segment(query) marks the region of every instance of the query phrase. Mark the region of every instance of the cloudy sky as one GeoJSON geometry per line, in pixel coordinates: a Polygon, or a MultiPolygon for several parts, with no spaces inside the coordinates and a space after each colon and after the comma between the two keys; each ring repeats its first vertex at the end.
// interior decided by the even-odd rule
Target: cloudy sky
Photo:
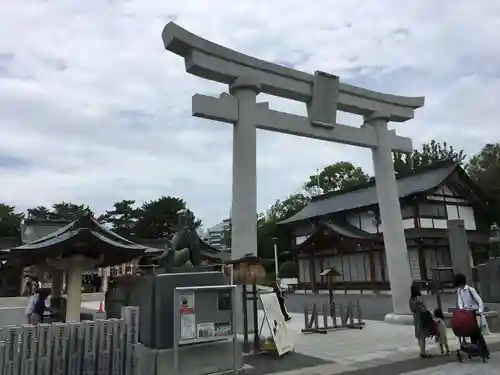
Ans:
{"type": "MultiPolygon", "coordinates": [[[[342,81],[381,91],[411,96],[426,95],[426,105],[416,113],[415,120],[395,126],[399,133],[413,138],[415,146],[435,138],[475,154],[487,141],[500,141],[500,89],[500,2],[492,0],[376,0],[317,0],[309,2],[294,0],[196,0],[174,1],[140,0],[3,0],[0,6],[0,147],[1,201],[16,205],[19,209],[65,201],[90,204],[95,211],[106,210],[115,200],[134,199],[140,202],[166,195],[182,196],[207,227],[230,215],[232,126],[191,117],[191,95],[197,92],[217,95],[228,88],[187,75],[183,59],[162,49],[161,31],[167,22],[173,21],[201,36],[244,53],[309,72],[321,70],[339,75],[342,81]]],[[[259,131],[258,136],[258,204],[261,211],[278,199],[298,190],[307,177],[323,166],[342,160],[350,161],[372,172],[370,151],[259,131]]],[[[263,97],[272,107],[305,114],[305,106],[283,100],[263,97]]],[[[353,116],[339,116],[344,123],[360,126],[360,119],[353,116]]]]}

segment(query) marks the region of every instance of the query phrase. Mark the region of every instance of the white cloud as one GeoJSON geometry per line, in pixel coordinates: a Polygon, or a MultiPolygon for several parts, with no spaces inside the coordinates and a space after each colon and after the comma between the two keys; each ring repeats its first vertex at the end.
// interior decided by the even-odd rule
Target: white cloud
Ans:
{"type": "MultiPolygon", "coordinates": [[[[499,141],[500,51],[500,3],[484,0],[469,2],[419,0],[337,1],[318,0],[308,6],[302,1],[225,0],[209,1],[159,2],[155,0],[136,0],[38,1],[19,0],[2,3],[0,30],[0,158],[11,162],[0,163],[2,179],[2,200],[23,208],[66,200],[90,204],[98,211],[109,207],[113,200],[130,198],[142,201],[165,195],[181,195],[208,226],[228,216],[230,210],[231,180],[231,126],[191,117],[190,96],[197,92],[218,94],[227,88],[187,75],[182,59],[164,50],[160,35],[165,24],[172,19],[196,34],[242,52],[311,72],[318,69],[338,74],[342,80],[376,90],[406,95],[426,95],[426,106],[417,112],[415,121],[394,125],[399,133],[413,138],[415,145],[437,138],[474,154],[486,141],[499,141]]],[[[297,190],[303,181],[318,168],[339,160],[349,160],[371,171],[370,151],[259,131],[258,159],[259,209],[263,210],[277,199],[297,190]]],[[[271,98],[271,106],[304,113],[303,106],[271,98]]]]}

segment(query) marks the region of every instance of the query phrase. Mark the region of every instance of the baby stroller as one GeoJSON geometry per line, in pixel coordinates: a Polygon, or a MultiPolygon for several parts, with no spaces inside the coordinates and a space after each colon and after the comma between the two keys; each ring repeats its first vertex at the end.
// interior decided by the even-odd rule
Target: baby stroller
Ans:
{"type": "Polygon", "coordinates": [[[451,327],[460,344],[460,347],[457,351],[457,358],[459,362],[463,362],[463,358],[462,353],[468,356],[469,360],[475,357],[480,357],[485,364],[489,358],[488,352],[477,345],[478,335],[480,332],[476,319],[476,314],[474,311],[460,310],[458,309],[454,311],[452,318],[451,327]]]}

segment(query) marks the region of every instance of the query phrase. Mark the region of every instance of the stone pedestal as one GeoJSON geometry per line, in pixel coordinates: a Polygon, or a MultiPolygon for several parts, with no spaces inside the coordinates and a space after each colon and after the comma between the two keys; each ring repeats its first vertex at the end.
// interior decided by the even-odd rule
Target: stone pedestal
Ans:
{"type": "Polygon", "coordinates": [[[385,322],[392,324],[405,325],[413,325],[414,323],[414,319],[412,314],[401,314],[389,313],[384,318],[385,322]]]}
{"type": "Polygon", "coordinates": [[[80,321],[81,297],[81,282],[82,272],[86,269],[90,269],[102,261],[102,257],[98,259],[89,258],[81,255],[75,255],[70,257],[64,258],[48,259],[47,262],[50,266],[59,270],[67,272],[67,291],[66,312],[65,316],[66,318],[66,322],[76,322],[80,321]]]}
{"type": "Polygon", "coordinates": [[[486,303],[500,303],[500,258],[498,259],[491,259],[485,264],[478,266],[479,284],[479,291],[481,296],[486,303]]]}
{"type": "MultiPolygon", "coordinates": [[[[231,373],[233,366],[233,344],[229,341],[222,341],[183,347],[179,348],[179,366],[178,375],[196,375],[218,373],[231,373]]],[[[155,349],[139,344],[137,352],[138,356],[138,374],[158,375],[167,374],[173,374],[173,349],[155,349]]],[[[236,361],[237,367],[241,368],[243,364],[242,350],[240,348],[236,361]]]]}
{"type": "Polygon", "coordinates": [[[472,271],[472,258],[470,249],[468,244],[466,230],[465,231],[464,221],[459,219],[455,219],[451,220],[448,220],[447,224],[450,252],[453,271],[454,274],[460,273],[466,276],[468,285],[474,286],[474,281],[472,271]]]}

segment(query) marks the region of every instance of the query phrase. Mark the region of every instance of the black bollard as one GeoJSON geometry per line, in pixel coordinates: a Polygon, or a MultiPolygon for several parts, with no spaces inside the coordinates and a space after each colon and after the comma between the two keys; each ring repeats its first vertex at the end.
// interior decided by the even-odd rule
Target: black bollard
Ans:
{"type": "Polygon", "coordinates": [[[327,304],[323,304],[323,329],[328,329],[329,327],[328,318],[329,316],[328,309],[329,311],[328,306],[327,304]]]}
{"type": "Polygon", "coordinates": [[[242,293],[243,307],[243,323],[244,347],[246,351],[248,347],[248,326],[247,305],[247,292],[246,285],[243,285],[242,293]]]}
{"type": "Polygon", "coordinates": [[[258,311],[258,299],[259,301],[256,283],[254,282],[252,286],[253,302],[253,307],[254,329],[254,350],[256,353],[260,351],[260,341],[259,332],[258,311]]]}
{"type": "Polygon", "coordinates": [[[304,305],[304,329],[306,329],[306,330],[310,328],[309,317],[309,309],[307,305],[304,305]]]}

